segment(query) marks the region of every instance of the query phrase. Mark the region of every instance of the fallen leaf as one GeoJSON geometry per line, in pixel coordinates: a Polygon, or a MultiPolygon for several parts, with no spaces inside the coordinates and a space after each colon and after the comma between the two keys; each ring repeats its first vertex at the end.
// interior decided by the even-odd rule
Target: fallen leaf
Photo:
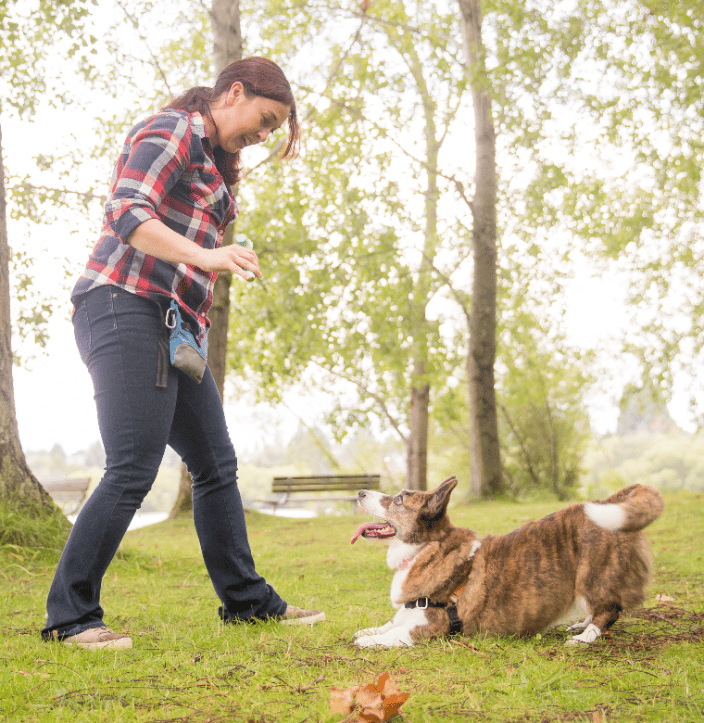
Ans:
{"type": "Polygon", "coordinates": [[[331,693],[330,704],[333,713],[349,713],[353,712],[358,686],[353,686],[355,687],[344,689],[339,689],[333,688],[331,693]]]}
{"type": "Polygon", "coordinates": [[[347,714],[359,711],[358,718],[358,723],[372,723],[387,721],[399,714],[401,706],[405,703],[409,695],[400,691],[391,680],[388,673],[383,673],[376,682],[363,686],[355,686],[345,689],[332,688],[330,703],[333,712],[347,714]]]}

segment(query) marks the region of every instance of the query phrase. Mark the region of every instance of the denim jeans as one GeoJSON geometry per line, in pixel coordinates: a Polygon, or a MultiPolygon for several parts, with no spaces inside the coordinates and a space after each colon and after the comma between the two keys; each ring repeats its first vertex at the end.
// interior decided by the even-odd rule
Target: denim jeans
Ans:
{"type": "Polygon", "coordinates": [[[200,385],[183,373],[169,366],[166,388],[157,388],[158,342],[164,322],[161,308],[154,302],[109,285],[89,292],[78,304],[72,321],[79,352],[91,375],[94,386],[100,432],[106,452],[106,468],[104,476],[77,517],[55,573],[47,601],[48,620],[42,637],[73,635],[104,624],[100,599],[101,581],[135,513],[153,484],[167,444],[182,457],[193,479],[193,517],[205,564],[220,602],[220,615],[224,621],[255,620],[281,616],[287,605],[256,571],[247,536],[243,505],[237,485],[237,460],[226,424],[219,393],[208,368],[200,385]]]}

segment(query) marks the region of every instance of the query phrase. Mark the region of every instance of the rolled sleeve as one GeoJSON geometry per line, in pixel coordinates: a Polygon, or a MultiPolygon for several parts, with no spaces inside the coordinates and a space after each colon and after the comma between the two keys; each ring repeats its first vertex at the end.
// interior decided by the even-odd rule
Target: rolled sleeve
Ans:
{"type": "Polygon", "coordinates": [[[179,180],[188,166],[190,145],[192,133],[191,127],[185,118],[171,115],[156,116],[133,134],[131,144],[123,150],[114,171],[111,197],[105,207],[105,218],[114,236],[124,243],[128,243],[131,233],[142,223],[151,219],[160,219],[159,209],[164,198],[179,180]]]}

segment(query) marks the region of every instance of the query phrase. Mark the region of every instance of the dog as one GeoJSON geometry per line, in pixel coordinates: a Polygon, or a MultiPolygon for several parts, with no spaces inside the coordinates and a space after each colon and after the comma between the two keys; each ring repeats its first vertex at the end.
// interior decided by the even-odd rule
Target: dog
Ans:
{"type": "Polygon", "coordinates": [[[451,634],[531,636],[550,627],[587,617],[567,630],[580,633],[566,640],[567,645],[591,644],[617,621],[621,612],[641,605],[651,576],[651,557],[647,541],[641,530],[658,518],[664,507],[662,496],[653,488],[637,484],[625,488],[604,501],[575,504],[503,535],[479,537],[473,530],[452,526],[446,510],[458,480],[452,476],[430,492],[404,490],[394,496],[366,490],[358,492],[358,503],[364,511],[383,521],[362,523],[350,542],[361,538],[388,542],[387,564],[394,572],[390,594],[392,606],[398,611],[392,621],[381,627],[361,630],[355,634],[355,645],[361,648],[405,646],[451,634]]]}

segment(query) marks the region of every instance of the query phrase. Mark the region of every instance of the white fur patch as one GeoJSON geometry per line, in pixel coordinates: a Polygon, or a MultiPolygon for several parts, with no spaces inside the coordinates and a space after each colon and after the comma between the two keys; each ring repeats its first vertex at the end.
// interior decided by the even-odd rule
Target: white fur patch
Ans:
{"type": "MultiPolygon", "coordinates": [[[[569,623],[573,623],[578,620],[584,620],[584,618],[588,616],[587,625],[591,620],[591,619],[585,598],[578,596],[576,596],[569,610],[563,615],[562,615],[551,624],[551,627],[569,623]]],[[[586,625],[583,627],[573,629],[583,630],[586,625]]]]}
{"type": "Polygon", "coordinates": [[[381,492],[366,490],[363,498],[359,499],[359,504],[365,511],[374,516],[385,520],[385,511],[380,503],[385,495],[381,492]]]}
{"type": "Polygon", "coordinates": [[[404,607],[398,611],[392,622],[377,630],[373,629],[361,631],[354,644],[358,647],[395,647],[402,646],[413,647],[414,644],[410,633],[415,627],[428,625],[425,610],[417,608],[410,609],[404,607]],[[368,635],[362,634],[371,632],[374,634],[368,635]]]}
{"type": "Polygon", "coordinates": [[[590,623],[582,633],[569,639],[565,643],[565,645],[572,646],[583,644],[589,645],[595,641],[601,634],[601,629],[592,623],[590,623]]]}
{"type": "Polygon", "coordinates": [[[416,545],[405,543],[397,539],[393,539],[390,544],[387,553],[387,564],[390,569],[398,569],[401,564],[406,560],[412,558],[419,552],[423,545],[416,545]]]}
{"type": "Polygon", "coordinates": [[[404,569],[398,569],[403,562],[417,554],[423,545],[413,545],[394,539],[390,545],[387,554],[387,564],[392,569],[397,569],[392,580],[390,592],[391,605],[398,610],[402,604],[399,600],[401,600],[402,587],[411,567],[410,565],[405,566],[404,569]]]}
{"type": "Polygon", "coordinates": [[[621,506],[617,504],[601,504],[588,502],[584,504],[584,512],[590,520],[599,526],[607,530],[613,531],[617,531],[623,528],[625,521],[625,513],[621,506]]]}

